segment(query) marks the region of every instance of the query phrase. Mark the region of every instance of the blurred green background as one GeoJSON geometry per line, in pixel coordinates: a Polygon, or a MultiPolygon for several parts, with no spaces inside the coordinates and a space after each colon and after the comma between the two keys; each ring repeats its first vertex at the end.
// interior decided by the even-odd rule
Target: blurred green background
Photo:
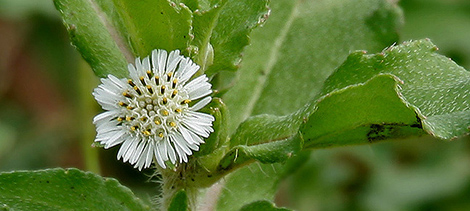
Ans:
{"type": "MultiPolygon", "coordinates": [[[[103,150],[91,147],[95,135],[92,119],[100,110],[90,93],[99,82],[74,48],[70,44],[67,33],[51,0],[0,0],[0,171],[40,169],[56,167],[73,167],[98,173],[104,176],[117,178],[125,185],[130,187],[140,196],[148,200],[157,193],[157,184],[149,181],[150,171],[139,172],[126,163],[116,160],[117,149],[103,150]]],[[[309,152],[310,159],[292,175],[288,176],[281,185],[276,200],[277,205],[303,210],[470,210],[470,138],[466,137],[449,142],[440,141],[427,137],[411,140],[403,140],[372,145],[328,149],[309,152]]],[[[468,70],[470,66],[470,0],[402,0],[399,4],[403,9],[405,16],[405,24],[401,31],[401,41],[429,37],[440,49],[440,53],[450,57],[468,70]]]]}

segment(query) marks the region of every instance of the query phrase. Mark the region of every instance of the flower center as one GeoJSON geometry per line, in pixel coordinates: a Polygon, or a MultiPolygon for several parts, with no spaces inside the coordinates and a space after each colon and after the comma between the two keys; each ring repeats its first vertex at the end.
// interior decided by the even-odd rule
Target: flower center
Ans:
{"type": "Polygon", "coordinates": [[[185,111],[188,109],[189,97],[187,92],[182,85],[178,83],[178,79],[172,71],[164,75],[153,74],[149,69],[145,74],[139,76],[139,80],[128,79],[128,87],[122,94],[125,98],[117,104],[122,108],[122,114],[126,115],[117,118],[121,125],[128,128],[131,133],[144,138],[154,138],[154,140],[159,140],[167,136],[172,131],[176,131],[179,126],[185,111]]]}

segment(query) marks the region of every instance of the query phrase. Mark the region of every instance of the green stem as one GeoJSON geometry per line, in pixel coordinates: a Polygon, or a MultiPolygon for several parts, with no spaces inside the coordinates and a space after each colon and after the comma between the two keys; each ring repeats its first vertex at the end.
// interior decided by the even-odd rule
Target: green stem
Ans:
{"type": "Polygon", "coordinates": [[[99,162],[98,149],[91,146],[93,142],[95,134],[95,129],[92,123],[93,118],[96,113],[96,104],[91,94],[93,89],[97,84],[96,76],[94,76],[92,71],[88,64],[82,59],[79,64],[77,81],[78,81],[78,115],[80,122],[81,130],[80,141],[83,154],[84,166],[85,170],[100,174],[100,167],[99,162]]]}

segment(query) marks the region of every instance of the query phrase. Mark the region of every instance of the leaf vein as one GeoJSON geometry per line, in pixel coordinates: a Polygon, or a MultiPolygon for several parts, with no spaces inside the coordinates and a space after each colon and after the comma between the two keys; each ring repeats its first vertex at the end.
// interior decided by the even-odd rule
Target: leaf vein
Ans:
{"type": "Polygon", "coordinates": [[[279,34],[277,38],[275,39],[274,44],[269,54],[268,59],[265,70],[264,69],[264,74],[258,77],[258,82],[253,89],[253,93],[247,104],[245,112],[242,116],[242,120],[247,119],[252,113],[257,101],[258,101],[265,86],[267,79],[275,65],[277,61],[279,55],[279,51],[287,36],[289,30],[297,16],[299,12],[300,5],[302,0],[297,0],[297,1],[292,10],[292,11],[284,25],[281,29],[279,34]]]}
{"type": "Polygon", "coordinates": [[[134,59],[133,53],[132,52],[113,24],[109,21],[106,14],[102,11],[100,7],[97,3],[96,0],[88,0],[88,1],[99,18],[101,22],[107,30],[122,53],[126,59],[128,63],[131,63],[134,59]]]}

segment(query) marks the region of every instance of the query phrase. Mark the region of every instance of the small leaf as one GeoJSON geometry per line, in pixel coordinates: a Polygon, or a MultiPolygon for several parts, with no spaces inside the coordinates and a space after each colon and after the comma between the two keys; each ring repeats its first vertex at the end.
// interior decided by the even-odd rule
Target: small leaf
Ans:
{"type": "Polygon", "coordinates": [[[126,28],[128,38],[133,49],[134,55],[141,57],[148,56],[153,49],[163,49],[170,51],[177,49],[184,50],[188,47],[192,35],[190,34],[192,13],[187,7],[181,4],[176,4],[166,0],[149,0],[136,2],[132,0],[113,0],[126,28]]]}
{"type": "Polygon", "coordinates": [[[245,46],[249,45],[249,39],[248,34],[256,27],[265,21],[269,11],[267,4],[268,0],[233,0],[229,1],[221,1],[219,5],[208,12],[203,13],[199,16],[195,15],[195,34],[200,34],[204,36],[195,38],[199,48],[206,49],[209,45],[213,47],[214,55],[213,63],[208,69],[206,73],[211,75],[223,70],[228,71],[236,71],[241,60],[241,54],[245,46]],[[211,33],[203,32],[209,29],[211,33]]]}
{"type": "Polygon", "coordinates": [[[288,138],[284,140],[279,140],[271,142],[259,144],[251,146],[241,145],[235,147],[229,152],[225,156],[220,162],[217,171],[224,171],[234,169],[238,165],[242,165],[248,162],[253,159],[259,161],[263,163],[271,163],[284,162],[302,149],[303,139],[299,136],[294,136],[288,138]]]}
{"type": "Polygon", "coordinates": [[[262,211],[289,211],[289,209],[281,208],[276,208],[274,204],[268,201],[258,201],[251,203],[242,207],[240,210],[241,211],[251,211],[255,210],[262,211]]]}
{"type": "Polygon", "coordinates": [[[47,169],[49,170],[29,171],[21,171],[4,173],[0,173],[0,204],[15,210],[74,210],[78,209],[85,210],[150,210],[150,206],[145,204],[139,199],[127,188],[121,185],[116,179],[103,178],[95,174],[74,169],[47,169]]]}
{"type": "MultiPolygon", "coordinates": [[[[209,66],[213,64],[214,50],[210,41],[213,31],[218,22],[218,19],[223,8],[224,7],[219,6],[206,11],[199,11],[194,13],[193,27],[194,35],[194,39],[192,45],[198,46],[198,53],[194,59],[195,62],[201,66],[202,71],[205,71],[209,66]]],[[[223,0],[221,5],[225,5],[228,0],[223,0]]]]}
{"type": "Polygon", "coordinates": [[[228,139],[227,128],[226,130],[227,124],[227,117],[228,113],[225,105],[220,98],[213,98],[212,102],[200,111],[202,112],[210,114],[215,117],[215,121],[213,122],[213,126],[214,132],[210,134],[210,135],[206,140],[205,138],[205,143],[200,145],[200,150],[193,153],[197,157],[206,155],[212,153],[216,149],[226,144],[228,139]]]}
{"type": "Polygon", "coordinates": [[[262,143],[266,143],[278,140],[286,139],[296,134],[298,127],[300,123],[299,116],[297,116],[303,112],[297,112],[290,115],[282,116],[269,115],[265,114],[251,117],[241,124],[237,130],[232,136],[232,140],[230,142],[232,147],[242,145],[254,145],[262,143]]]}
{"type": "Polygon", "coordinates": [[[183,190],[181,190],[175,194],[168,208],[168,211],[187,211],[188,209],[188,198],[186,192],[183,190]]]}

